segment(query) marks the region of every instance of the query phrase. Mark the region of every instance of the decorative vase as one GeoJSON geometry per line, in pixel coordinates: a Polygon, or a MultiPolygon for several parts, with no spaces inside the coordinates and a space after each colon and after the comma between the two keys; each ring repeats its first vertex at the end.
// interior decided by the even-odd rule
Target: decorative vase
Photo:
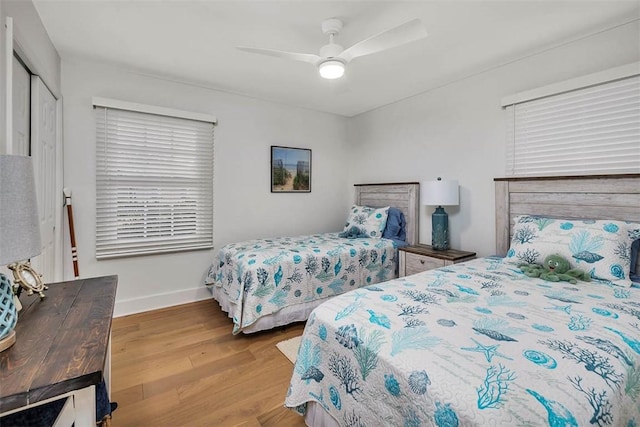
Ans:
{"type": "Polygon", "coordinates": [[[14,302],[14,296],[11,284],[9,280],[4,274],[0,273],[0,351],[3,351],[15,343],[15,328],[18,316],[17,309],[14,302]]]}

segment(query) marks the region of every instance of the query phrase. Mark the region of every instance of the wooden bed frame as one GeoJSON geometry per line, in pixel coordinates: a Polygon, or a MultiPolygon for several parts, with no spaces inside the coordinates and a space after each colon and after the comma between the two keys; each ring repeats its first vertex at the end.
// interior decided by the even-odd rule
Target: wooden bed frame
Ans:
{"type": "Polygon", "coordinates": [[[355,184],[355,203],[358,205],[364,205],[378,208],[388,206],[395,207],[401,210],[404,214],[407,222],[406,231],[406,240],[409,245],[413,245],[419,242],[419,210],[420,184],[417,182],[407,182],[405,183],[355,184]]]}
{"type": "Polygon", "coordinates": [[[516,177],[495,179],[496,235],[496,250],[498,255],[504,256],[509,249],[514,217],[522,214],[581,219],[606,219],[627,221],[640,223],[640,174],[619,174],[617,175],[567,176],[555,177],[516,177]]]}

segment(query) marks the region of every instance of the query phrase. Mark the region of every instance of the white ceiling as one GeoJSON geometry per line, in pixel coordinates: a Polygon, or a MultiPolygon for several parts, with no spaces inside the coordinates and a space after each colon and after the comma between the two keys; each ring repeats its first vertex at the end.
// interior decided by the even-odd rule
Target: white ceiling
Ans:
{"type": "Polygon", "coordinates": [[[640,0],[561,0],[549,1],[537,0],[467,1],[445,0],[421,1],[255,1],[129,0],[125,1],[67,0],[34,0],[35,7],[62,59],[82,58],[113,63],[123,68],[201,85],[206,87],[316,110],[351,116],[385,105],[533,53],[640,18],[640,0]],[[239,51],[235,47],[241,45],[315,54],[327,41],[320,28],[322,20],[331,17],[341,18],[346,25],[335,41],[346,48],[365,38],[415,18],[422,20],[429,34],[427,38],[387,51],[355,59],[349,64],[344,78],[333,81],[321,79],[313,65],[239,51]]]}

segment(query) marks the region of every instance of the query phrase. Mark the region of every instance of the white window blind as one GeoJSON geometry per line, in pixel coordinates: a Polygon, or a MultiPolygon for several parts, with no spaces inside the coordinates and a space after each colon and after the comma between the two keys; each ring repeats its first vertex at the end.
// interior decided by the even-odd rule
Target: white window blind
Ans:
{"type": "Polygon", "coordinates": [[[101,259],[124,256],[209,248],[213,246],[213,156],[214,124],[210,122],[96,106],[96,174],[96,258],[101,259]]]}
{"type": "Polygon", "coordinates": [[[507,176],[530,175],[586,175],[612,173],[640,173],[640,76],[636,75],[621,79],[507,106],[507,176]]]}

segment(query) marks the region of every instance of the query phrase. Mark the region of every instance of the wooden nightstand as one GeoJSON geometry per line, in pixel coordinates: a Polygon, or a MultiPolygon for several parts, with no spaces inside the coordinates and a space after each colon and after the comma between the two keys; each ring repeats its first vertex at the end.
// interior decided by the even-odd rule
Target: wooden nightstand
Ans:
{"type": "Polygon", "coordinates": [[[117,276],[106,276],[49,284],[46,299],[41,300],[36,296],[22,299],[23,309],[20,313],[16,328],[17,341],[13,346],[0,354],[0,425],[5,425],[2,417],[18,411],[65,398],[65,402],[54,426],[96,427],[96,387],[104,379],[110,391],[110,343],[112,316],[115,303],[117,276]]]}
{"type": "Polygon", "coordinates": [[[443,266],[464,262],[475,258],[476,253],[451,249],[447,250],[435,250],[429,245],[418,244],[416,245],[399,248],[399,276],[402,277],[418,273],[443,266]]]}

